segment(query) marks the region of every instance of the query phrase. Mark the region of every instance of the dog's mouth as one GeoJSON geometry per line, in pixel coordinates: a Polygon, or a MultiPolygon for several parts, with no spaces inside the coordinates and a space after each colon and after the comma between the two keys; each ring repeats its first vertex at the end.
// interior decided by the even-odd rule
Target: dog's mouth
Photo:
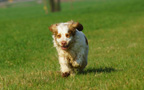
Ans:
{"type": "Polygon", "coordinates": [[[67,50],[68,49],[68,45],[64,46],[62,46],[60,47],[64,50],[67,50]]]}
{"type": "Polygon", "coordinates": [[[60,45],[61,49],[64,50],[69,50],[67,49],[71,48],[71,41],[65,45],[60,45]]]}

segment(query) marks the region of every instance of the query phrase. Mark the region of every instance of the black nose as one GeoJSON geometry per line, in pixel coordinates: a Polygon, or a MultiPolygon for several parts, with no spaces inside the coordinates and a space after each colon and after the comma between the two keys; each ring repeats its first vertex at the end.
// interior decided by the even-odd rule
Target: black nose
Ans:
{"type": "Polygon", "coordinates": [[[65,45],[66,47],[67,43],[66,41],[62,41],[61,43],[64,47],[65,45]]]}

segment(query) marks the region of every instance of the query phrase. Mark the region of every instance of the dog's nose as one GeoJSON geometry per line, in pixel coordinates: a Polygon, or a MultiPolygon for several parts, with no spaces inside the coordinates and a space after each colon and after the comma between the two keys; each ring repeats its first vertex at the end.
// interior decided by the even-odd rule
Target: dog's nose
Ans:
{"type": "Polygon", "coordinates": [[[67,43],[66,41],[62,41],[61,43],[64,47],[67,43]]]}

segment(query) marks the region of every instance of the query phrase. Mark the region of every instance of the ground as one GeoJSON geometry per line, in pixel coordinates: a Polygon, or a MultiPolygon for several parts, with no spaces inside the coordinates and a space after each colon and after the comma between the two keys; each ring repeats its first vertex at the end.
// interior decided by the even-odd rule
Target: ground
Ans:
{"type": "Polygon", "coordinates": [[[13,8],[0,8],[0,89],[5,90],[9,89],[10,90],[63,90],[144,90],[144,25],[144,0],[86,0],[84,1],[73,2],[73,9],[71,9],[69,1],[62,3],[62,11],[60,12],[45,14],[43,9],[43,5],[38,5],[32,2],[30,4],[24,3],[18,5],[10,6],[13,8]],[[48,26],[54,23],[61,22],[69,21],[70,20],[78,21],[83,24],[84,28],[84,32],[88,39],[89,43],[89,49],[88,64],[83,73],[77,73],[74,77],[62,78],[59,72],[60,68],[57,57],[57,53],[52,43],[52,33],[48,30],[48,26]]]}

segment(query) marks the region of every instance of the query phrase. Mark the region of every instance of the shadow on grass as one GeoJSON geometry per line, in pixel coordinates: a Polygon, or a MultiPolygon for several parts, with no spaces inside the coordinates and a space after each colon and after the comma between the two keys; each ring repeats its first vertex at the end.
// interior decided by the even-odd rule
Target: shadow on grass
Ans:
{"type": "Polygon", "coordinates": [[[79,74],[83,74],[94,73],[109,73],[117,71],[117,70],[111,67],[105,67],[103,68],[90,68],[86,70],[84,70],[84,71],[79,73],[79,74]]]}

